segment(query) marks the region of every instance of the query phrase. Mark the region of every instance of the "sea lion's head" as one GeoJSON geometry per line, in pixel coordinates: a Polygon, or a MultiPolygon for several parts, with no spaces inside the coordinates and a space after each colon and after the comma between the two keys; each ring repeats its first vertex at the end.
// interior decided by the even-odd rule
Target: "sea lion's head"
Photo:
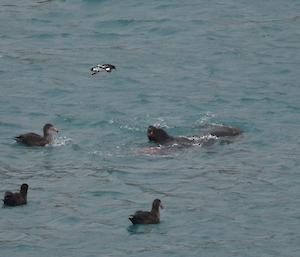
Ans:
{"type": "Polygon", "coordinates": [[[171,138],[163,129],[157,128],[153,126],[149,126],[148,129],[147,134],[150,141],[153,141],[157,143],[163,142],[170,138],[171,138]]]}

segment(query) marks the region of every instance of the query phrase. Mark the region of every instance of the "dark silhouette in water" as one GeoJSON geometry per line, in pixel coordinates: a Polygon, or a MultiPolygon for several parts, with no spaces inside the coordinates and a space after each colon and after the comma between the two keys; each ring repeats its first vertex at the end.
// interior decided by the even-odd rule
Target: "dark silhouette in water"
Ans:
{"type": "Polygon", "coordinates": [[[206,142],[212,139],[226,139],[235,137],[240,135],[244,132],[242,130],[236,127],[227,125],[221,125],[223,126],[218,126],[217,128],[210,130],[199,135],[189,137],[183,136],[178,137],[169,135],[167,132],[160,128],[157,128],[153,126],[149,126],[148,129],[147,133],[149,140],[161,145],[179,144],[180,145],[189,145],[197,143],[198,144],[202,143],[206,141],[206,142]]]}
{"type": "Polygon", "coordinates": [[[129,218],[133,224],[156,224],[160,222],[160,216],[159,207],[163,208],[163,207],[160,200],[159,199],[155,199],[152,204],[152,209],[150,212],[144,211],[137,211],[132,215],[130,216],[133,216],[129,218]]]}
{"type": "Polygon", "coordinates": [[[115,69],[116,70],[115,66],[110,64],[100,64],[96,66],[92,68],[91,67],[91,71],[95,72],[91,74],[94,75],[98,73],[99,72],[106,71],[110,73],[113,70],[111,69],[115,69]]]}
{"type": "Polygon", "coordinates": [[[24,134],[13,138],[18,142],[29,146],[44,146],[49,143],[52,142],[53,138],[50,130],[52,130],[58,133],[59,131],[51,124],[46,124],[43,129],[44,136],[41,136],[37,134],[33,133],[30,133],[24,134]]]}
{"type": "Polygon", "coordinates": [[[4,196],[4,200],[3,201],[5,205],[13,206],[22,205],[26,204],[27,202],[27,197],[28,185],[26,184],[22,184],[21,189],[20,187],[20,192],[14,193],[7,191],[4,196]]]}

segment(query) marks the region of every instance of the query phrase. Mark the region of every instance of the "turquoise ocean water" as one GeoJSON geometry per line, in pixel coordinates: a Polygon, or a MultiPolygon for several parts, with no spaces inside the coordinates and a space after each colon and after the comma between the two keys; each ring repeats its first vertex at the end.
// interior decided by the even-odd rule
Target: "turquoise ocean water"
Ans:
{"type": "Polygon", "coordinates": [[[0,199],[7,190],[17,191],[22,183],[29,183],[28,205],[16,207],[0,207],[0,256],[10,256],[227,256],[300,256],[300,174],[299,169],[300,57],[300,2],[295,0],[238,1],[234,0],[140,1],[77,0],[55,1],[20,0],[14,1],[2,0],[0,6],[0,75],[1,79],[0,114],[0,199]],[[148,125],[162,126],[170,135],[193,135],[206,131],[198,126],[205,124],[229,124],[241,128],[245,133],[237,142],[223,144],[216,142],[212,147],[171,148],[151,153],[140,151],[156,146],[147,139],[148,125]],[[29,132],[41,133],[45,123],[52,123],[60,132],[54,135],[54,142],[46,147],[27,147],[16,143],[11,137],[29,132]],[[138,210],[150,210],[154,198],[160,198],[165,208],[161,211],[161,223],[156,225],[132,226],[128,216],[138,210]],[[111,63],[118,68],[110,73],[101,73],[91,76],[90,68],[103,63],[111,63]]]}

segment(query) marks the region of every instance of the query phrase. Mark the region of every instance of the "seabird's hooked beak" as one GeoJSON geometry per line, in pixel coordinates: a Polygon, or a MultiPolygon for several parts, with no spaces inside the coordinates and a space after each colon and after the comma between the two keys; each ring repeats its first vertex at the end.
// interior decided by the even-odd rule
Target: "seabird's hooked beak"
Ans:
{"type": "Polygon", "coordinates": [[[60,131],[54,127],[52,127],[52,130],[58,133],[60,131]]]}

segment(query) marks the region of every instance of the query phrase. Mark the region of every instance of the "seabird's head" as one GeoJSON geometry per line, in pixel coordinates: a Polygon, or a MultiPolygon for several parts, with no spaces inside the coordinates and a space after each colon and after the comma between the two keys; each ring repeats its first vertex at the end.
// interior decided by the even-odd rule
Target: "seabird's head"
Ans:
{"type": "Polygon", "coordinates": [[[55,128],[52,124],[46,124],[44,127],[44,134],[46,131],[46,133],[51,130],[52,130],[58,133],[59,131],[59,130],[55,128]]]}
{"type": "Polygon", "coordinates": [[[23,195],[26,195],[28,190],[28,184],[22,184],[20,189],[20,193],[23,195]]]}
{"type": "Polygon", "coordinates": [[[161,209],[163,209],[163,206],[160,199],[155,199],[152,204],[152,209],[154,209],[158,210],[160,206],[161,209]]]}

